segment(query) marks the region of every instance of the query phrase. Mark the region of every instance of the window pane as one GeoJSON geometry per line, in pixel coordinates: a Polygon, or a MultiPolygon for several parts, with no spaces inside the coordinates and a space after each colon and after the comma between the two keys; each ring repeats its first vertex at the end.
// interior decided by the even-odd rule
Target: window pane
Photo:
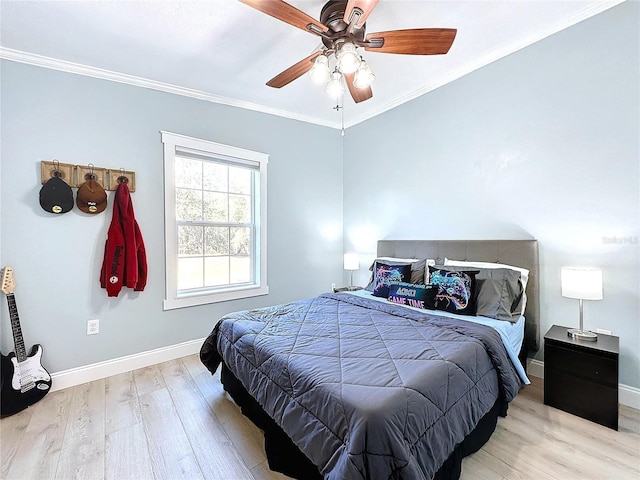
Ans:
{"type": "Polygon", "coordinates": [[[230,258],[230,280],[232,284],[247,283],[251,281],[251,260],[249,256],[235,256],[230,258]]]}
{"type": "Polygon", "coordinates": [[[211,222],[227,222],[229,210],[228,203],[228,194],[222,193],[207,192],[203,192],[204,200],[204,220],[211,222]]]}
{"type": "Polygon", "coordinates": [[[229,192],[234,193],[251,194],[251,171],[245,168],[229,167],[229,192]]]}
{"type": "Polygon", "coordinates": [[[178,226],[178,253],[180,256],[187,255],[203,255],[203,227],[199,226],[178,226]]]}
{"type": "Polygon", "coordinates": [[[210,162],[203,162],[203,173],[204,177],[203,182],[203,189],[224,192],[228,192],[228,166],[210,162]]]}
{"type": "Polygon", "coordinates": [[[205,255],[229,255],[229,228],[225,227],[205,227],[205,255]]]}
{"type": "Polygon", "coordinates": [[[251,223],[251,208],[250,197],[246,195],[233,195],[229,194],[229,221],[235,223],[251,223]]]}
{"type": "Polygon", "coordinates": [[[230,255],[249,255],[251,250],[250,248],[251,230],[249,227],[230,227],[230,255]]]}
{"type": "Polygon", "coordinates": [[[161,131],[164,159],[164,189],[166,202],[176,208],[165,209],[165,297],[163,306],[165,310],[259,296],[268,294],[266,247],[267,232],[266,204],[261,197],[266,191],[268,155],[262,153],[168,132],[161,131]]]}
{"type": "Polygon", "coordinates": [[[177,279],[177,291],[193,288],[199,288],[203,286],[203,259],[199,257],[197,258],[178,258],[177,279]]]}
{"type": "Polygon", "coordinates": [[[179,221],[202,221],[202,191],[178,188],[176,190],[176,219],[179,221]]]}
{"type": "Polygon", "coordinates": [[[229,256],[221,256],[219,257],[207,257],[204,259],[205,263],[205,282],[206,286],[212,286],[229,285],[229,256]]]}
{"type": "Polygon", "coordinates": [[[180,157],[176,157],[175,168],[175,183],[176,187],[202,189],[202,161],[180,157]]]}

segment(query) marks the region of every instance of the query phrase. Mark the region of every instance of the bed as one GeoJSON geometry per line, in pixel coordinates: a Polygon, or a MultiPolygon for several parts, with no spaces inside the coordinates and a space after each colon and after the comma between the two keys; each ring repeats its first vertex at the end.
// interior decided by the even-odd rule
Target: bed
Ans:
{"type": "MultiPolygon", "coordinates": [[[[456,270],[452,261],[481,262],[522,267],[528,271],[524,316],[518,309],[517,319],[509,322],[458,315],[390,302],[384,298],[374,298],[367,292],[328,294],[287,304],[230,314],[218,321],[201,348],[200,358],[211,373],[221,366],[221,381],[242,412],[264,431],[266,452],[270,468],[298,479],[456,479],[460,476],[462,458],[478,450],[493,433],[499,416],[506,416],[508,404],[528,381],[523,366],[527,351],[539,349],[538,252],[536,240],[485,240],[456,241],[380,240],[377,253],[379,258],[410,259],[429,259],[433,269],[425,265],[422,270],[438,272],[437,268],[456,270]],[[505,337],[509,329],[522,331],[517,344],[505,337]]],[[[458,270],[473,276],[478,267],[464,264],[458,270]]]]}

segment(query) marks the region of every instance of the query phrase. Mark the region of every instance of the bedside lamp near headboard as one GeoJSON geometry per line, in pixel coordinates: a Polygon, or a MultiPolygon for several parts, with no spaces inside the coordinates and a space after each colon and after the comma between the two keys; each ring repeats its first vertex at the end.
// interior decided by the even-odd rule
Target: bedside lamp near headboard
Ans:
{"type": "Polygon", "coordinates": [[[571,329],[567,330],[568,335],[578,340],[597,341],[597,334],[583,329],[583,300],[599,300],[603,299],[603,290],[602,273],[601,269],[581,267],[563,267],[561,270],[561,276],[562,296],[569,298],[579,299],[580,324],[578,329],[571,329]]]}
{"type": "Polygon", "coordinates": [[[344,267],[344,270],[350,271],[350,281],[349,290],[354,290],[356,289],[353,284],[353,271],[359,270],[360,266],[359,254],[355,253],[344,253],[344,259],[343,263],[344,267]]]}

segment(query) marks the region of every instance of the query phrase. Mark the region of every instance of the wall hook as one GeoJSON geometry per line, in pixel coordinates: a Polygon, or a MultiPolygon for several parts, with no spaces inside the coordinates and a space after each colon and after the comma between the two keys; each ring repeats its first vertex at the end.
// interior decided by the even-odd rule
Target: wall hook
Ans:
{"type": "Polygon", "coordinates": [[[102,167],[97,167],[92,163],[81,165],[77,165],[61,163],[57,160],[43,161],[40,162],[41,166],[41,183],[43,184],[50,178],[56,176],[61,178],[72,187],[79,187],[84,182],[88,180],[93,180],[98,182],[106,190],[115,191],[120,183],[127,183],[130,192],[136,191],[136,173],[133,171],[127,171],[123,168],[115,169],[109,169],[102,167]]]}
{"type": "Polygon", "coordinates": [[[121,183],[128,183],[128,179],[126,175],[124,174],[126,173],[124,169],[124,168],[121,167],[120,170],[121,175],[118,178],[118,182],[121,183]]]}

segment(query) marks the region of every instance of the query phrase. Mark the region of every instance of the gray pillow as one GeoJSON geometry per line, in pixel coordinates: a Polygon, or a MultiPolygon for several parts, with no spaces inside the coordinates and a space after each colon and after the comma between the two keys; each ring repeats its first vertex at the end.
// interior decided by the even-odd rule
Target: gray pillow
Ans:
{"type": "MultiPolygon", "coordinates": [[[[523,288],[520,279],[520,272],[506,268],[475,268],[480,271],[476,276],[477,308],[476,315],[507,321],[514,323],[519,319],[522,310],[523,288]]],[[[446,265],[438,268],[451,271],[462,271],[469,268],[446,265]]]]}

